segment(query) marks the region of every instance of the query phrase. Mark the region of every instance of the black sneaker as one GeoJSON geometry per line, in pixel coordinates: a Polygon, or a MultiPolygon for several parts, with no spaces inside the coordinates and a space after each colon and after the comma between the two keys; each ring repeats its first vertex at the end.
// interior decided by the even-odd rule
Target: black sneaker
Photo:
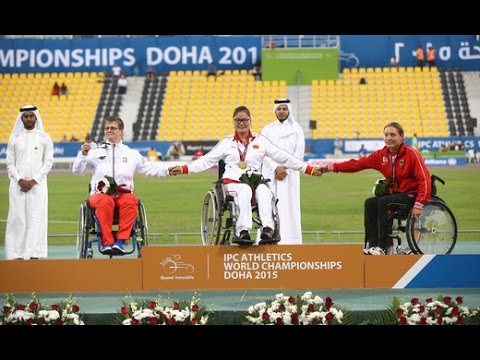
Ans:
{"type": "Polygon", "coordinates": [[[239,235],[240,236],[235,236],[231,242],[239,245],[251,245],[255,242],[251,239],[249,232],[246,230],[242,230],[239,235]]]}
{"type": "Polygon", "coordinates": [[[260,238],[259,244],[274,244],[278,242],[279,240],[274,238],[274,231],[272,228],[268,227],[264,227],[262,230],[260,238]]]}

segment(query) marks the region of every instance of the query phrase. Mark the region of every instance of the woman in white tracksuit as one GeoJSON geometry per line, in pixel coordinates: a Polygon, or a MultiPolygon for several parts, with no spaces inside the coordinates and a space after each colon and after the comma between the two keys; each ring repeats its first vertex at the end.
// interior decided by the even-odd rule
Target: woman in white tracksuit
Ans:
{"type": "MultiPolygon", "coordinates": [[[[200,172],[217,165],[220,160],[225,160],[225,171],[222,178],[228,192],[237,192],[239,212],[236,224],[235,236],[232,242],[245,245],[255,242],[250,238],[250,231],[252,227],[252,214],[251,201],[253,192],[251,187],[239,179],[243,174],[255,173],[260,174],[265,156],[269,157],[289,168],[312,175],[320,176],[318,169],[299,160],[294,156],[270,142],[266,137],[251,132],[251,115],[249,109],[245,106],[239,106],[234,111],[233,117],[235,133],[222,139],[211,151],[197,160],[187,165],[177,166],[172,170],[172,174],[183,174],[200,172]]],[[[274,222],[272,216],[272,192],[266,184],[260,184],[255,190],[255,199],[259,208],[259,213],[262,224],[262,230],[260,244],[270,244],[278,242],[273,238],[274,228],[274,222]]]]}

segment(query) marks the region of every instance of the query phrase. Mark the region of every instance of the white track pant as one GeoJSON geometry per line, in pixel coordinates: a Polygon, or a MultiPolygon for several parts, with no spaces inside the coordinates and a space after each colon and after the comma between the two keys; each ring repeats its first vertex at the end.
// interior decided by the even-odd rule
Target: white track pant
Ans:
{"type": "MultiPolygon", "coordinates": [[[[246,230],[251,231],[252,225],[252,208],[251,204],[252,194],[252,190],[249,185],[242,183],[233,183],[225,185],[227,191],[234,194],[238,201],[238,217],[236,225],[236,235],[238,236],[242,230],[246,230]]],[[[260,184],[255,191],[255,198],[258,205],[260,219],[263,227],[269,227],[274,229],[272,202],[272,192],[266,184],[260,184]]]]}

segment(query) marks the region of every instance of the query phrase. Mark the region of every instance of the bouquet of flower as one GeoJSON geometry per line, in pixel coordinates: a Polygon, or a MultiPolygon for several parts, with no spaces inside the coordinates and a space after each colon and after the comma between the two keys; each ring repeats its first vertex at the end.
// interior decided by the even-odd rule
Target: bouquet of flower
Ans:
{"type": "Polygon", "coordinates": [[[117,184],[116,183],[113,177],[107,176],[105,176],[102,178],[97,182],[96,189],[97,192],[102,193],[109,195],[113,195],[116,191],[117,184]]]}
{"type": "Polygon", "coordinates": [[[174,301],[169,305],[162,305],[162,301],[160,297],[155,300],[138,300],[131,297],[124,303],[119,312],[119,320],[122,325],[206,325],[210,313],[206,310],[206,306],[200,304],[200,299],[194,294],[191,300],[174,301]]]}
{"type": "Polygon", "coordinates": [[[6,295],[7,299],[6,303],[3,307],[0,319],[0,325],[85,325],[82,320],[83,314],[80,314],[80,309],[71,295],[64,301],[51,305],[44,304],[37,300],[35,293],[32,293],[31,301],[27,304],[21,304],[16,302],[13,294],[6,295]]]}
{"type": "Polygon", "coordinates": [[[306,292],[302,295],[291,296],[293,295],[276,294],[274,299],[263,302],[250,306],[245,316],[247,321],[254,325],[325,325],[342,324],[343,312],[335,308],[332,299],[328,296],[324,301],[320,296],[315,296],[310,292],[306,292]]]}
{"type": "Polygon", "coordinates": [[[457,296],[454,300],[452,297],[439,295],[436,301],[431,298],[426,299],[423,305],[418,298],[414,298],[403,304],[395,297],[393,301],[393,305],[397,318],[397,323],[401,325],[459,325],[465,323],[465,321],[478,316],[479,308],[471,311],[467,307],[463,305],[463,297],[457,296]]]}
{"type": "Polygon", "coordinates": [[[249,170],[243,173],[239,179],[241,182],[245,183],[251,187],[252,189],[256,189],[258,186],[264,179],[262,174],[249,169],[249,170]]]}

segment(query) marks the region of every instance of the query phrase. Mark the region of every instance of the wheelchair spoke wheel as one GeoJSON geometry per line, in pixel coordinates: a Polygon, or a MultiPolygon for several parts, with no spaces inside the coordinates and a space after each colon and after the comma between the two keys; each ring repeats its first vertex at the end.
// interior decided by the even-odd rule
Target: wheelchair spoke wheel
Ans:
{"type": "Polygon", "coordinates": [[[214,190],[209,190],[205,196],[202,207],[201,224],[201,233],[203,245],[218,245],[220,236],[220,231],[222,218],[222,214],[219,208],[219,202],[215,193],[214,190]]]}
{"type": "Polygon", "coordinates": [[[76,246],[77,252],[77,259],[87,258],[88,235],[88,226],[86,217],[88,212],[85,204],[80,205],[78,221],[77,230],[77,242],[76,246]]]}
{"type": "Polygon", "coordinates": [[[410,246],[417,254],[450,254],[456,243],[458,230],[456,220],[453,214],[446,204],[440,201],[431,201],[426,204],[420,217],[415,221],[410,218],[407,221],[407,239],[410,246]]]}
{"type": "Polygon", "coordinates": [[[148,246],[148,224],[147,219],[146,210],[143,203],[140,203],[139,206],[138,219],[137,236],[141,238],[141,241],[139,241],[139,246],[148,246]]]}

